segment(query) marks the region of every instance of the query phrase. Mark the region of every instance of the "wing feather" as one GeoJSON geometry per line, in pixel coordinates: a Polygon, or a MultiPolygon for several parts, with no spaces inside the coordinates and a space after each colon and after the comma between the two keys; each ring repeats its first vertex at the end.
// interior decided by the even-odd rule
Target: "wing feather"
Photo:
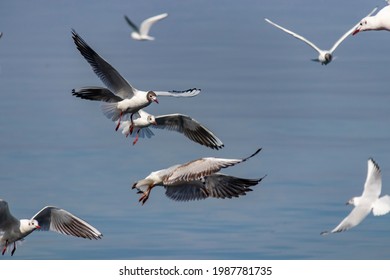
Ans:
{"type": "Polygon", "coordinates": [[[166,13],[165,13],[151,17],[147,19],[142,22],[139,29],[139,33],[142,35],[148,35],[150,29],[152,25],[158,21],[163,19],[169,15],[166,13]]]}
{"type": "Polygon", "coordinates": [[[0,232],[3,231],[4,231],[12,227],[12,225],[20,223],[19,222],[19,220],[13,216],[10,212],[9,207],[7,201],[0,199],[0,232]]]}
{"type": "Polygon", "coordinates": [[[166,192],[166,196],[174,200],[181,201],[199,200],[209,198],[207,197],[221,198],[223,199],[237,197],[245,195],[248,192],[253,190],[250,187],[257,185],[264,177],[259,179],[250,179],[240,178],[222,174],[212,174],[214,175],[207,176],[197,180],[182,182],[173,185],[165,186],[166,192]]]}
{"type": "Polygon", "coordinates": [[[46,206],[31,218],[38,221],[39,225],[41,226],[41,230],[48,231],[48,230],[57,232],[63,234],[78,237],[90,239],[99,239],[103,236],[98,230],[88,223],[65,210],[52,206],[46,206]]]}
{"type": "Polygon", "coordinates": [[[167,176],[163,182],[164,185],[168,185],[173,184],[180,181],[190,181],[198,179],[212,174],[217,172],[223,168],[229,167],[245,161],[254,156],[260,152],[261,148],[254,153],[248,157],[241,159],[229,159],[209,157],[205,158],[201,158],[181,165],[174,170],[173,170],[171,174],[167,176]]]}
{"type": "Polygon", "coordinates": [[[193,141],[205,146],[218,150],[224,146],[221,140],[216,137],[209,129],[202,125],[194,119],[188,116],[180,114],[170,114],[168,115],[163,115],[155,117],[157,125],[153,125],[153,128],[166,129],[178,132],[184,134],[188,138],[193,141]]]}
{"type": "Polygon", "coordinates": [[[301,40],[302,41],[313,48],[314,49],[319,53],[320,53],[323,51],[319,48],[313,43],[304,37],[298,34],[283,27],[277,24],[266,18],[265,21],[287,33],[291,35],[297,39],[301,40]]]}
{"type": "Polygon", "coordinates": [[[368,206],[357,206],[351,211],[349,215],[342,220],[339,225],[329,232],[327,231],[320,233],[323,234],[336,233],[345,231],[351,229],[351,228],[356,226],[362,222],[366,216],[370,213],[372,207],[368,206]]]}
{"type": "Polygon", "coordinates": [[[140,33],[140,31],[137,25],[135,24],[125,15],[124,17],[126,21],[129,25],[135,32],[140,33]]]}
{"type": "Polygon", "coordinates": [[[72,91],[72,95],[78,97],[82,99],[98,101],[102,101],[111,103],[115,103],[119,102],[123,100],[122,98],[114,94],[108,89],[107,88],[91,86],[92,87],[84,87],[77,89],[73,89],[72,91]]]}
{"type": "Polygon", "coordinates": [[[75,30],[72,30],[72,37],[77,48],[90,65],[95,73],[110,90],[122,98],[122,99],[131,98],[134,94],[135,89],[121,76],[117,70],[101,57],[81,38],[75,30]]]}

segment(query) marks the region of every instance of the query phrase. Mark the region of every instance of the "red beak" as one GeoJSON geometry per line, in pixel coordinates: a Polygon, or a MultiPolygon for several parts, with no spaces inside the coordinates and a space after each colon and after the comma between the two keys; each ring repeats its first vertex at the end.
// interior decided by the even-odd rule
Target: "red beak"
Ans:
{"type": "Polygon", "coordinates": [[[355,29],[352,34],[353,35],[357,34],[360,30],[359,29],[355,29]]]}
{"type": "Polygon", "coordinates": [[[42,227],[38,225],[37,224],[36,229],[40,229],[42,227]]]}

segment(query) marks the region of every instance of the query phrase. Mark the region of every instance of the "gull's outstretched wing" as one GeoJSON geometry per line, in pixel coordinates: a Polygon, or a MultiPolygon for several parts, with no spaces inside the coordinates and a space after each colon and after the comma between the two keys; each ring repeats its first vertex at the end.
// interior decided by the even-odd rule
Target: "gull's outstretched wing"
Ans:
{"type": "Polygon", "coordinates": [[[258,179],[250,179],[240,178],[222,174],[216,174],[218,173],[201,178],[201,179],[188,182],[183,182],[173,185],[165,186],[167,197],[179,201],[185,201],[205,199],[208,197],[221,198],[223,199],[237,197],[246,195],[246,192],[252,191],[251,187],[256,185],[265,177],[258,179]]]}
{"type": "Polygon", "coordinates": [[[67,211],[66,210],[51,206],[46,206],[31,218],[37,220],[42,230],[46,231],[51,230],[63,234],[67,235],[71,235],[77,237],[92,239],[99,239],[103,236],[98,230],[83,220],[75,216],[67,211]]]}
{"type": "Polygon", "coordinates": [[[202,158],[183,164],[176,168],[164,179],[163,184],[168,185],[174,184],[181,181],[192,181],[210,175],[219,171],[223,168],[229,167],[245,161],[249,159],[254,156],[260,152],[261,148],[255,151],[256,152],[249,156],[245,158],[241,159],[229,159],[210,157],[202,158]]]}
{"type": "Polygon", "coordinates": [[[157,96],[161,96],[180,97],[192,97],[198,95],[201,91],[201,89],[193,88],[191,89],[189,89],[181,91],[174,90],[170,91],[154,91],[157,96]]]}
{"type": "Polygon", "coordinates": [[[119,102],[123,100],[122,98],[114,94],[108,89],[107,88],[91,86],[92,87],[84,87],[72,90],[72,95],[78,97],[82,99],[98,101],[102,101],[106,102],[113,103],[119,102]]]}
{"type": "Polygon", "coordinates": [[[265,21],[287,33],[300,40],[304,42],[310,46],[314,49],[319,53],[320,53],[323,51],[319,48],[313,43],[304,37],[283,27],[277,24],[266,18],[265,17],[265,21]]]}
{"type": "Polygon", "coordinates": [[[72,37],[77,48],[90,65],[95,73],[110,90],[114,93],[119,96],[123,99],[130,98],[134,95],[134,88],[120,75],[118,71],[114,68],[94,51],[76,32],[75,30],[72,30],[72,37]]]}
{"type": "Polygon", "coordinates": [[[223,147],[222,141],[208,129],[202,125],[194,119],[188,116],[180,114],[170,114],[166,115],[162,115],[155,118],[157,125],[152,126],[156,128],[172,130],[183,134],[191,140],[200,144],[217,150],[223,147]]]}
{"type": "Polygon", "coordinates": [[[381,176],[381,171],[379,166],[371,157],[368,161],[367,175],[366,180],[364,186],[364,190],[362,196],[363,197],[369,197],[373,199],[379,198],[379,196],[381,192],[382,183],[381,176]]]}
{"type": "Polygon", "coordinates": [[[332,230],[330,232],[326,231],[325,231],[320,234],[325,235],[331,233],[343,232],[351,228],[356,226],[370,213],[371,209],[371,205],[366,204],[368,205],[360,205],[354,208],[347,217],[342,220],[341,223],[332,230]]]}
{"type": "Polygon", "coordinates": [[[125,15],[124,17],[126,21],[129,25],[135,32],[140,33],[140,31],[137,25],[135,24],[125,15]]]}
{"type": "Polygon", "coordinates": [[[142,35],[148,35],[150,29],[153,24],[162,19],[163,19],[169,15],[166,13],[165,13],[151,17],[147,19],[142,22],[139,29],[139,33],[142,35]]]}
{"type": "Polygon", "coordinates": [[[13,225],[17,225],[19,222],[19,220],[17,219],[10,213],[8,204],[5,200],[1,199],[0,200],[0,236],[2,231],[5,231],[11,228],[12,228],[13,225]]]}

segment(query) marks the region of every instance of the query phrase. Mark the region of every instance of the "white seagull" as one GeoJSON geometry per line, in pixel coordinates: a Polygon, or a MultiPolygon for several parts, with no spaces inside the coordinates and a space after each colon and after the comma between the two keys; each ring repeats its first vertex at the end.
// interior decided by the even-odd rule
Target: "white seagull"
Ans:
{"type": "Polygon", "coordinates": [[[145,203],[149,197],[151,191],[153,187],[158,185],[164,187],[166,196],[174,200],[180,201],[184,201],[206,199],[207,197],[222,198],[227,198],[238,197],[247,193],[245,192],[252,191],[250,187],[258,184],[264,177],[259,179],[248,179],[240,178],[218,173],[221,169],[229,167],[245,161],[259,153],[261,149],[259,149],[248,157],[241,159],[229,159],[209,157],[199,159],[183,164],[174,165],[168,168],[152,172],[145,178],[134,183],[132,189],[136,188],[141,195],[139,202],[145,203]]]}
{"type": "MultiPolygon", "coordinates": [[[[266,21],[272,25],[282,30],[296,38],[304,42],[310,46],[315,50],[318,52],[318,58],[314,59],[311,60],[314,61],[319,62],[323,65],[326,65],[332,61],[333,57],[333,53],[336,49],[356,28],[358,24],[355,25],[350,29],[335,42],[331,49],[327,50],[323,50],[318,47],[313,43],[304,37],[285,28],[277,24],[266,18],[265,17],[265,21],[266,21]]],[[[375,12],[377,8],[376,8],[367,16],[369,16],[375,12]]]]}
{"type": "Polygon", "coordinates": [[[144,91],[136,89],[131,85],[107,62],[101,57],[72,29],[72,37],[79,51],[91,66],[93,70],[106,86],[109,90],[97,87],[84,87],[77,90],[73,89],[72,92],[74,96],[84,99],[100,101],[106,102],[102,106],[103,113],[109,118],[115,121],[119,120],[116,129],[120,128],[119,127],[121,119],[124,114],[132,114],[154,102],[158,103],[157,96],[186,97],[192,97],[200,93],[200,89],[195,88],[183,91],[144,91]]]}
{"type": "Polygon", "coordinates": [[[387,1],[385,1],[389,4],[383,8],[374,16],[369,15],[361,20],[359,24],[355,29],[352,34],[354,35],[361,31],[380,30],[385,30],[390,31],[390,1],[388,0],[387,1]]]}
{"type": "Polygon", "coordinates": [[[221,140],[216,137],[209,129],[202,125],[197,121],[189,116],[177,113],[157,116],[152,115],[143,110],[139,110],[134,116],[133,121],[123,121],[120,126],[121,131],[126,137],[130,135],[135,137],[133,144],[134,146],[137,142],[139,137],[143,138],[144,137],[151,138],[154,134],[149,127],[161,129],[167,129],[181,133],[191,140],[207,147],[218,150],[224,146],[221,140]]]}
{"type": "Polygon", "coordinates": [[[127,23],[131,26],[134,31],[131,33],[131,37],[136,40],[145,41],[150,41],[155,39],[156,38],[149,36],[149,31],[152,25],[158,21],[159,21],[167,17],[169,15],[166,13],[162,13],[164,14],[157,15],[144,20],[139,27],[135,24],[125,15],[124,17],[127,23]]]}
{"type": "Polygon", "coordinates": [[[4,200],[0,199],[0,245],[3,246],[2,254],[4,255],[9,245],[10,247],[13,242],[13,248],[10,255],[13,255],[16,249],[16,242],[23,239],[28,235],[37,229],[45,231],[54,231],[62,234],[89,239],[99,239],[103,236],[98,230],[86,222],[63,209],[52,206],[46,206],[37,213],[30,219],[23,219],[19,220],[12,215],[9,210],[8,203],[4,200]]]}
{"type": "Polygon", "coordinates": [[[390,196],[386,195],[379,197],[381,193],[382,182],[381,175],[381,171],[377,163],[371,158],[368,161],[368,170],[363,192],[360,197],[354,197],[347,202],[347,204],[354,205],[354,208],[347,217],[342,220],[340,224],[330,231],[325,231],[321,233],[323,235],[331,233],[342,232],[356,226],[363,221],[364,218],[372,211],[373,215],[378,216],[387,214],[390,210],[390,196]]]}

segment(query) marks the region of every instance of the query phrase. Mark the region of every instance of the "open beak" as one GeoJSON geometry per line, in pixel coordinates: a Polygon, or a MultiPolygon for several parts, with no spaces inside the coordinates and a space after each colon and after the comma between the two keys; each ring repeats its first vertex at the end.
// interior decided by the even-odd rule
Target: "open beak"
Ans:
{"type": "Polygon", "coordinates": [[[159,103],[157,99],[156,97],[153,101],[157,103],[158,105],[159,103]]]}
{"type": "Polygon", "coordinates": [[[361,30],[357,28],[357,29],[354,30],[352,34],[353,35],[357,34],[357,33],[361,30]]]}

